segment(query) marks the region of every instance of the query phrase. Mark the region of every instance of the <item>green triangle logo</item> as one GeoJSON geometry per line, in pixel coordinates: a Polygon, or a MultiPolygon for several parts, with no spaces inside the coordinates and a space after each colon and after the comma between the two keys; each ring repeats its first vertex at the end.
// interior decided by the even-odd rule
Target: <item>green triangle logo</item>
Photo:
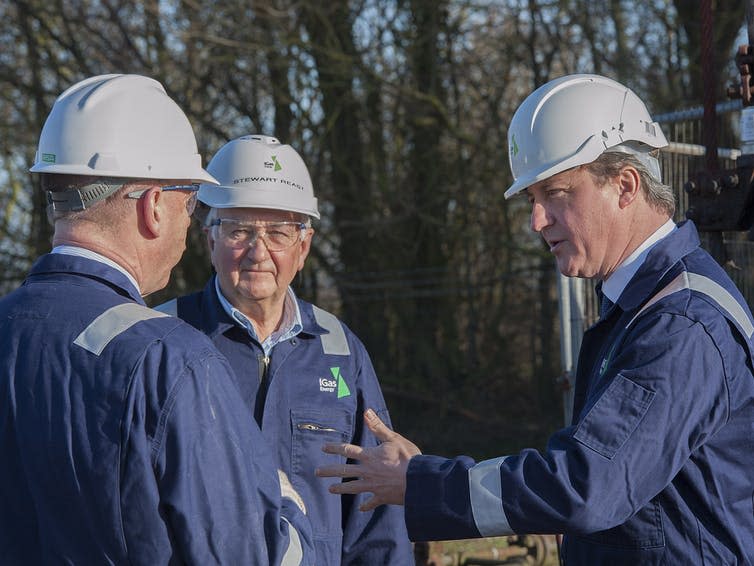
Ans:
{"type": "Polygon", "coordinates": [[[518,146],[515,138],[515,134],[513,134],[511,138],[511,145],[510,150],[513,157],[516,157],[519,151],[519,147],[518,146]]]}
{"type": "Polygon", "coordinates": [[[337,381],[337,397],[338,399],[350,396],[351,394],[350,390],[341,375],[339,366],[338,367],[330,368],[333,376],[337,381]]]}
{"type": "Polygon", "coordinates": [[[274,171],[276,172],[281,170],[282,168],[277,159],[275,155],[271,156],[271,157],[274,163],[274,171]]]}

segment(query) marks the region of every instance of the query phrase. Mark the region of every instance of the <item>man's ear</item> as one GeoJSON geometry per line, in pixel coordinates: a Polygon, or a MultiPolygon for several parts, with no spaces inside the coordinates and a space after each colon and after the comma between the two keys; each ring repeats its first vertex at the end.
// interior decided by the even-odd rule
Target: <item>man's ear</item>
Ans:
{"type": "Polygon", "coordinates": [[[298,244],[300,247],[300,252],[297,271],[301,271],[310,252],[314,229],[310,227],[306,230],[304,239],[298,244]]]}
{"type": "Polygon", "coordinates": [[[625,208],[635,201],[641,190],[641,178],[637,169],[633,166],[627,165],[620,170],[617,180],[619,191],[619,208],[625,208]]]}
{"type": "Polygon", "coordinates": [[[153,238],[157,238],[160,234],[161,224],[165,214],[164,205],[163,192],[157,187],[151,187],[139,200],[139,212],[142,217],[143,225],[148,235],[153,238]]]}

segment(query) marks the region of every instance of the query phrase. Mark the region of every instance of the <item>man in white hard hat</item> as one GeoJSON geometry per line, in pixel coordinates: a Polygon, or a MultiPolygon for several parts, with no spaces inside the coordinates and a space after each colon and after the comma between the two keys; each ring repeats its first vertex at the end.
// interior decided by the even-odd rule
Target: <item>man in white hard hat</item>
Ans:
{"type": "Polygon", "coordinates": [[[41,134],[33,171],[41,175],[55,229],[52,252],[38,258],[22,287],[0,300],[0,560],[4,564],[256,564],[313,564],[310,527],[288,483],[281,484],[268,447],[240,399],[227,362],[205,337],[187,324],[146,307],[142,297],[163,287],[183,251],[199,183],[217,183],[202,167],[190,122],[157,81],[140,75],[96,75],[74,85],[57,98],[41,134]]]}
{"type": "Polygon", "coordinates": [[[357,511],[365,496],[335,498],[328,494],[326,484],[314,475],[315,466],[347,462],[344,458],[323,454],[320,446],[326,442],[352,442],[374,447],[376,438],[363,428],[363,410],[370,405],[389,423],[389,415],[370,359],[361,341],[335,316],[297,297],[290,286],[309,254],[313,232],[310,219],[320,217],[308,169],[297,152],[271,136],[249,135],[228,142],[213,157],[207,168],[221,185],[202,184],[198,199],[209,208],[205,223],[211,258],[216,273],[201,292],[175,299],[157,309],[174,314],[206,333],[231,363],[241,397],[274,448],[277,465],[285,471],[305,502],[312,525],[318,565],[406,565],[414,563],[401,508],[388,506],[364,514],[357,511]]]}
{"type": "Polygon", "coordinates": [[[693,222],[673,223],[674,195],[661,181],[656,153],[667,141],[640,99],[627,87],[599,75],[572,75],[551,81],[531,94],[516,111],[509,129],[509,152],[514,181],[505,196],[525,192],[532,206],[531,227],[543,236],[564,275],[599,279],[598,293],[602,300],[602,318],[585,333],[579,358],[572,425],[552,435],[545,451],[530,450],[481,462],[421,455],[417,447],[383,425],[375,414],[367,411],[366,421],[383,442],[378,449],[341,444],[328,445],[327,451],[359,460],[359,464],[318,470],[320,476],[346,476],[360,479],[330,487],[334,493],[373,492],[365,510],[384,503],[404,504],[409,533],[413,540],[462,538],[527,533],[566,533],[562,556],[567,565],[751,564],[754,556],[754,388],[752,336],[754,325],[748,306],[728,276],[701,247],[693,222]]]}

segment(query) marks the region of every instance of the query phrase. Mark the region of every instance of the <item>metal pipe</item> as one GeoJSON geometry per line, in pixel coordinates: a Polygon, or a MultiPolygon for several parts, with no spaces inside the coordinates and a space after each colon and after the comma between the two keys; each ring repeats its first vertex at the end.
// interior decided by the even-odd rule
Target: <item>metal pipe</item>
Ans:
{"type": "Polygon", "coordinates": [[[704,144],[707,149],[705,153],[705,162],[707,170],[712,172],[718,169],[716,114],[715,107],[716,100],[715,93],[717,82],[713,53],[713,25],[712,0],[702,0],[700,4],[701,20],[701,57],[704,104],[703,133],[704,144]]]}

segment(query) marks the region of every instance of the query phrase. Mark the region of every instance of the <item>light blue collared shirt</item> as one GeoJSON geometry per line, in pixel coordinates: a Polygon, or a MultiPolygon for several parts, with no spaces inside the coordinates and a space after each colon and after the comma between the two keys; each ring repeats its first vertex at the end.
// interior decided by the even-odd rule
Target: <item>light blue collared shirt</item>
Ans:
{"type": "MultiPolygon", "coordinates": [[[[289,285],[283,307],[282,319],[277,329],[260,344],[266,356],[269,355],[274,346],[299,334],[303,328],[300,311],[295,294],[289,285]]],[[[218,278],[215,276],[215,288],[219,301],[228,315],[240,326],[245,329],[253,339],[259,343],[259,339],[249,318],[231,304],[225,297],[220,288],[218,278]]]]}
{"type": "Polygon", "coordinates": [[[625,288],[646,259],[651,249],[661,240],[672,232],[678,228],[672,219],[669,219],[638,247],[631,255],[627,257],[613,273],[602,284],[602,293],[615,304],[625,288]]]}
{"type": "Polygon", "coordinates": [[[131,282],[141,295],[140,287],[134,277],[123,267],[114,261],[91,250],[82,247],[69,245],[58,245],[53,248],[50,253],[57,254],[63,254],[87,258],[107,265],[123,273],[131,282]]]}

